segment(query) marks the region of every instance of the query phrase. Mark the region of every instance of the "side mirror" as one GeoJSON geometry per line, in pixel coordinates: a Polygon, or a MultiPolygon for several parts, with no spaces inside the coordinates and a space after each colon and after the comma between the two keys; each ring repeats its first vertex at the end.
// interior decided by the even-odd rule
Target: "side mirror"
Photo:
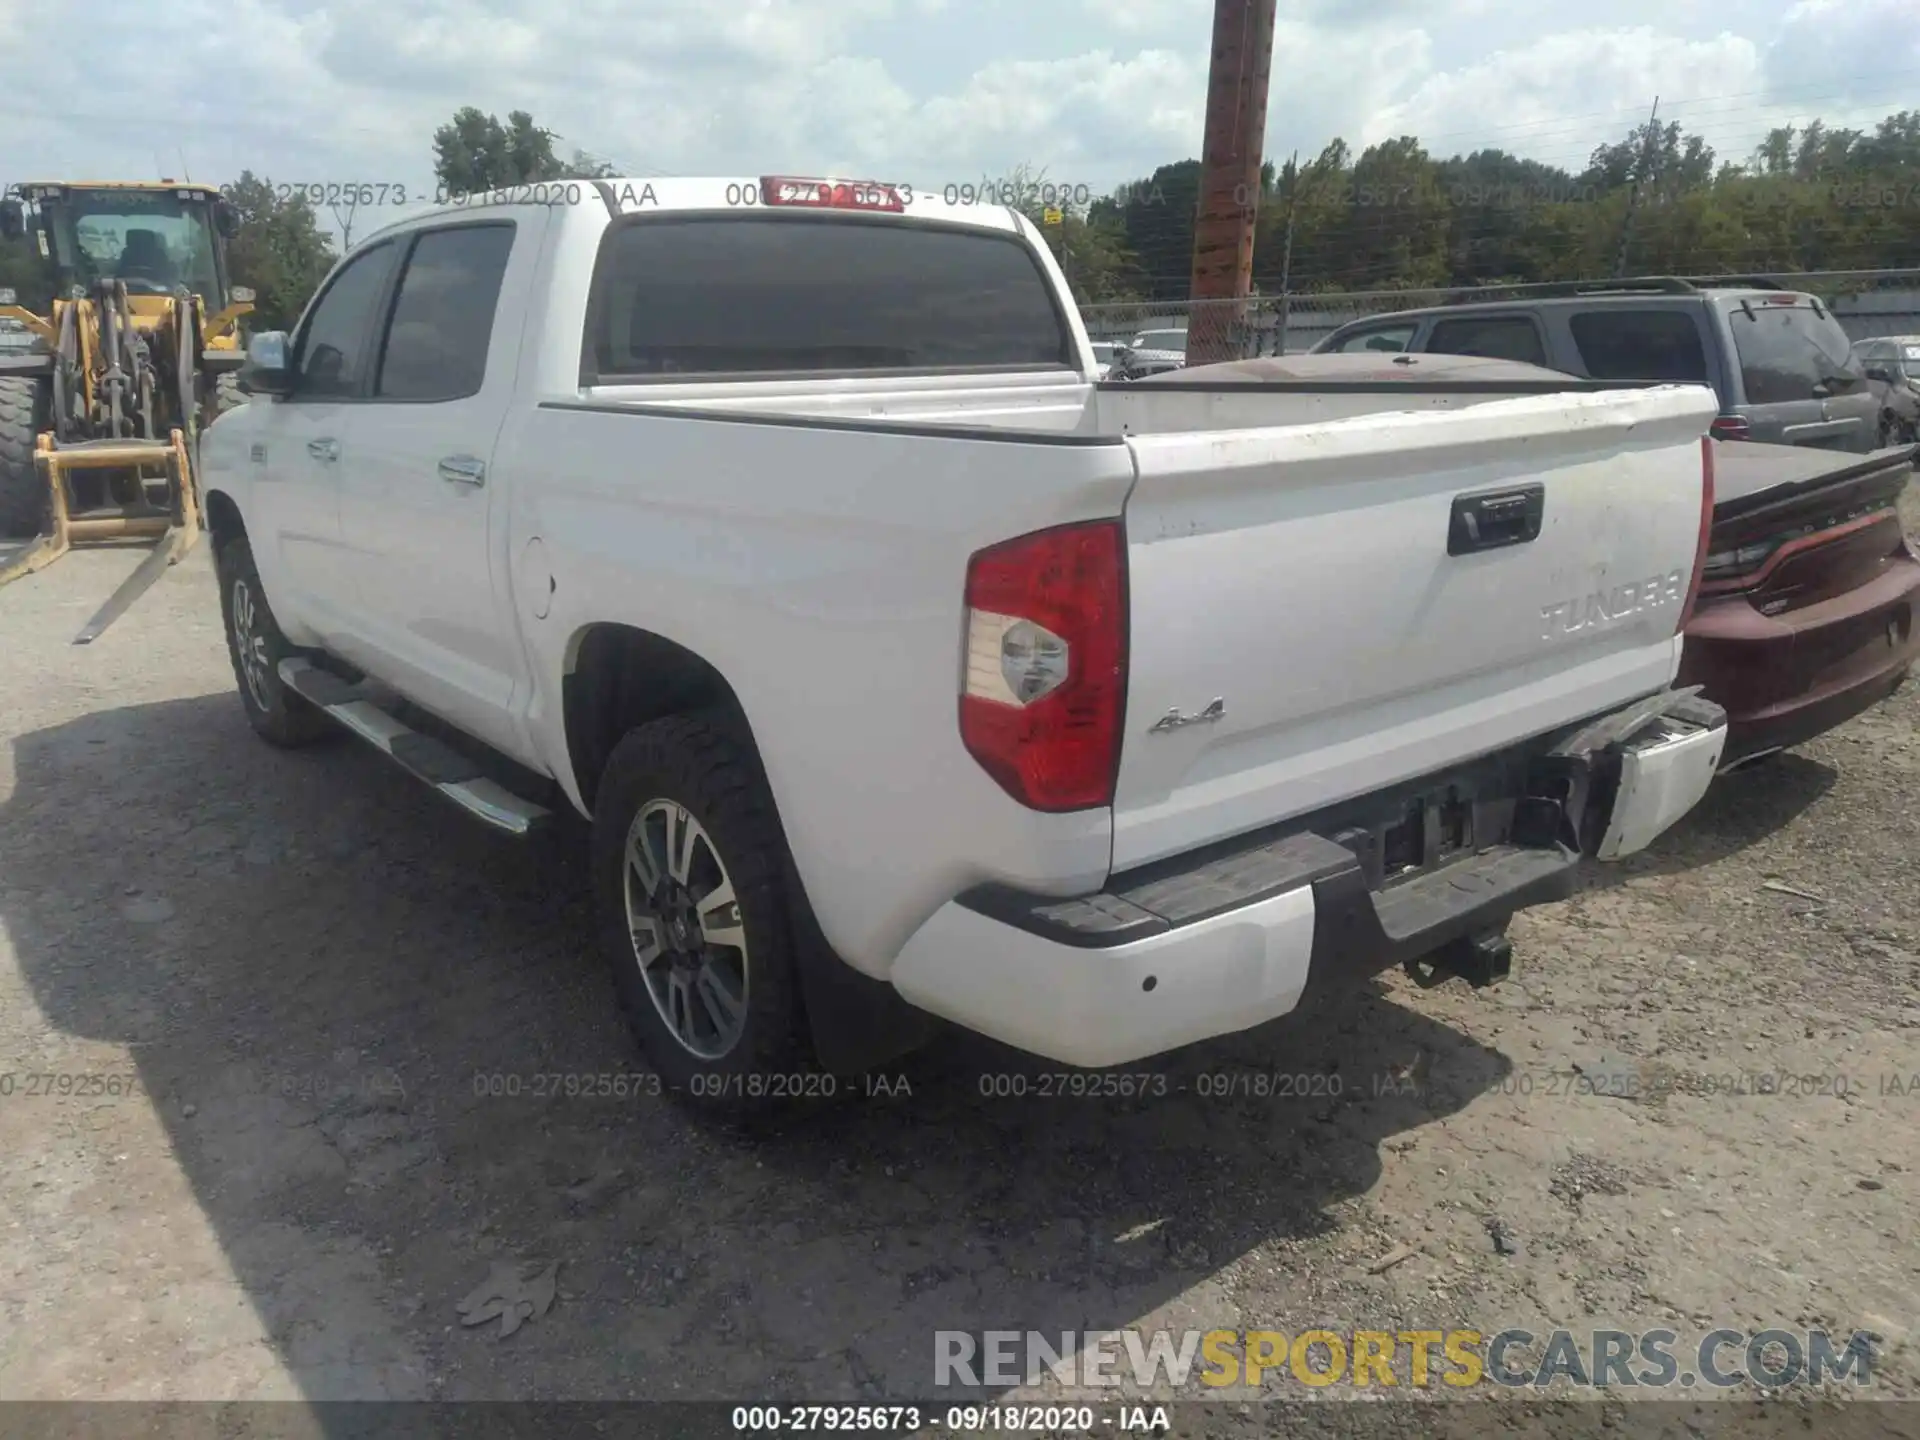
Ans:
{"type": "Polygon", "coordinates": [[[23,203],[16,199],[8,199],[0,202],[0,236],[9,239],[19,239],[25,234],[25,213],[23,203]]]}
{"type": "Polygon", "coordinates": [[[271,331],[257,334],[250,338],[245,362],[239,371],[238,382],[242,392],[283,398],[291,392],[293,377],[291,369],[289,339],[285,332],[271,331]]]}
{"type": "Polygon", "coordinates": [[[215,202],[213,217],[216,230],[223,239],[231,240],[238,234],[240,227],[240,215],[235,206],[229,201],[222,199],[215,202]]]}
{"type": "Polygon", "coordinates": [[[1894,378],[1892,372],[1888,367],[1878,364],[1868,364],[1863,367],[1863,372],[1867,379],[1883,383],[1894,383],[1894,378]]]}

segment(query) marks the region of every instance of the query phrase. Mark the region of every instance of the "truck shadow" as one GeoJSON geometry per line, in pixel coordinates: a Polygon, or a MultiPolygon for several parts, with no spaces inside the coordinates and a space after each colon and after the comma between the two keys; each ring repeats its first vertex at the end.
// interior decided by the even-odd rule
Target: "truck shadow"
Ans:
{"type": "Polygon", "coordinates": [[[923,1398],[932,1394],[934,1331],[1236,1324],[1222,1272],[1259,1244],[1338,1229],[1334,1205],[1375,1185],[1384,1141],[1455,1112],[1511,1071],[1504,1057],[1369,990],[1268,1027],[1129,1068],[1134,1079],[1062,1080],[1041,1063],[958,1033],[852,1094],[737,1132],[703,1127],[649,1088],[596,955],[573,829],[528,846],[491,835],[351,741],[286,755],[256,742],[231,694],[97,712],[15,742],[15,792],[0,809],[0,852],[12,857],[1,918],[37,1005],[58,1032],[131,1046],[147,1104],[276,1354],[307,1398],[923,1398]],[[502,1344],[497,1325],[463,1330],[454,1307],[499,1260],[558,1261],[558,1303],[502,1344]]]}

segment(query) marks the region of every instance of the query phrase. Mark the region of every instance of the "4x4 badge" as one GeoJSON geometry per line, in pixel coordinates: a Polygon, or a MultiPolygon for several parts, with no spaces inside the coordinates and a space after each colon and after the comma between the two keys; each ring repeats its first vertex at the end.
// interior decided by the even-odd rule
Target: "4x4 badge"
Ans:
{"type": "Polygon", "coordinates": [[[1191,725],[1217,721],[1224,716],[1224,697],[1217,697],[1199,713],[1191,716],[1185,715],[1176,707],[1172,709],[1151,727],[1149,733],[1167,732],[1191,725]]]}

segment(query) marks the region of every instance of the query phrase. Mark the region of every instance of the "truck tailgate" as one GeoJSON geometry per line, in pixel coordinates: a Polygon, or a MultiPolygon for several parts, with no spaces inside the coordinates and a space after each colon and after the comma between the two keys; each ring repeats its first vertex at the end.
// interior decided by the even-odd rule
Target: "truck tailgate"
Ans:
{"type": "Polygon", "coordinates": [[[1416,777],[1628,702],[1670,684],[1680,652],[1675,636],[1700,540],[1703,439],[1717,404],[1706,387],[1681,386],[1613,392],[1562,393],[1297,426],[1129,437],[1139,475],[1126,507],[1131,625],[1126,728],[1115,799],[1114,868],[1138,865],[1416,777]]]}

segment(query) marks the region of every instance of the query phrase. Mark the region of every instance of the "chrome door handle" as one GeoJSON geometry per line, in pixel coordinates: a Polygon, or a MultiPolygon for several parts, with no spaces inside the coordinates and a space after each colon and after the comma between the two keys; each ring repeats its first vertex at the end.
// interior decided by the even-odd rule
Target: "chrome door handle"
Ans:
{"type": "Polygon", "coordinates": [[[338,444],[333,438],[322,438],[308,442],[307,448],[310,455],[316,460],[324,462],[335,462],[338,457],[338,444]]]}
{"type": "Polygon", "coordinates": [[[477,487],[485,485],[485,464],[477,458],[462,455],[443,458],[438,462],[438,474],[443,481],[477,487]]]}

